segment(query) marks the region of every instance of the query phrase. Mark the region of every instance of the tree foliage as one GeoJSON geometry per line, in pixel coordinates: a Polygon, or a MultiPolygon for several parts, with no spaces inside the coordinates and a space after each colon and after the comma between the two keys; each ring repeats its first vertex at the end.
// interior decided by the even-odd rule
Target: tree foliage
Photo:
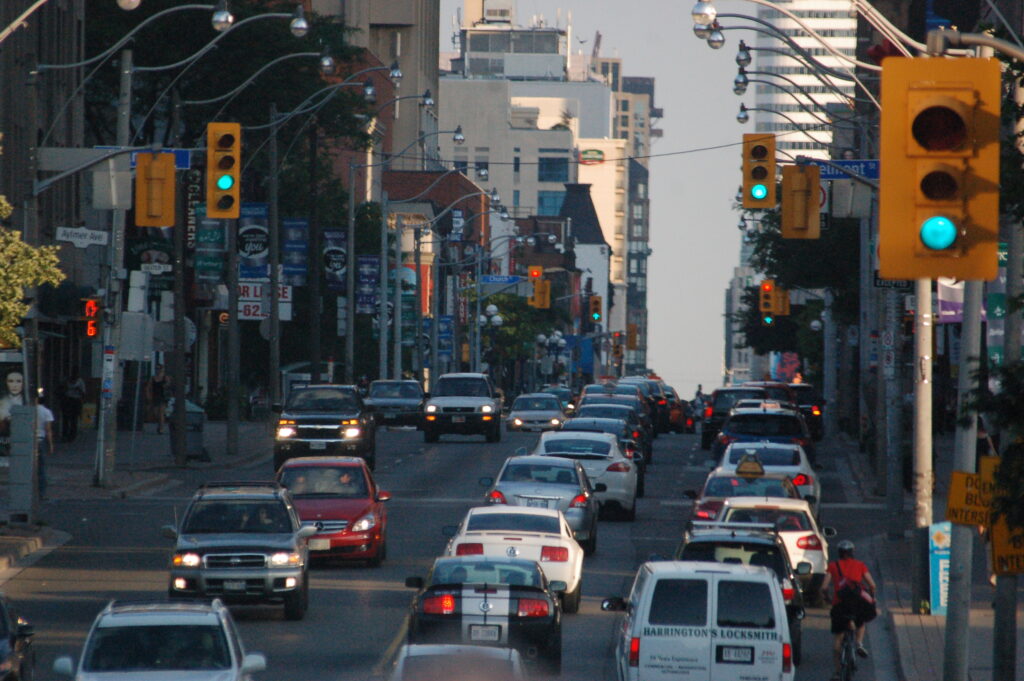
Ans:
{"type": "Polygon", "coordinates": [[[19,347],[21,341],[15,330],[29,311],[29,305],[24,299],[24,289],[45,284],[58,285],[66,275],[59,269],[58,246],[33,247],[22,240],[21,232],[0,228],[0,262],[4,263],[0,270],[0,344],[12,347],[19,347]]]}

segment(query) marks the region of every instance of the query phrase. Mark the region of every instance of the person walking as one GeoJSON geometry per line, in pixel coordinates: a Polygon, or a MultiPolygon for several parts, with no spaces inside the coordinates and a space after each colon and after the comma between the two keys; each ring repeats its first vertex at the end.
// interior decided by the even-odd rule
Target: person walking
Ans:
{"type": "Polygon", "coordinates": [[[37,479],[38,491],[40,500],[45,500],[47,487],[46,465],[48,457],[54,455],[55,447],[52,425],[55,419],[51,410],[45,406],[45,397],[34,397],[33,401],[36,408],[36,434],[38,454],[37,461],[37,479]]]}
{"type": "Polygon", "coordinates": [[[85,384],[76,370],[65,384],[61,399],[61,438],[63,442],[72,442],[76,439],[78,423],[82,410],[82,406],[85,394],[85,384]]]}
{"type": "Polygon", "coordinates": [[[169,378],[165,373],[163,364],[157,364],[155,374],[151,377],[147,387],[147,397],[150,403],[150,408],[155,410],[155,419],[157,422],[157,433],[162,433],[165,423],[165,414],[167,405],[168,397],[171,391],[169,378]]]}

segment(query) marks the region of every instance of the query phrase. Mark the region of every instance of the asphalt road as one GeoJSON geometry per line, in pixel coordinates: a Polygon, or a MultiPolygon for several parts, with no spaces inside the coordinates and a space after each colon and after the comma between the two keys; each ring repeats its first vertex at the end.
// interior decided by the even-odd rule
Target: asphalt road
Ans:
{"type": "MultiPolygon", "coordinates": [[[[379,432],[377,482],[394,496],[389,503],[388,560],[377,570],[359,565],[314,568],[309,612],[302,622],[286,622],[277,607],[233,607],[248,650],[266,653],[269,667],[258,680],[321,681],[375,679],[387,673],[388,659],[401,640],[412,592],[403,586],[406,575],[423,575],[446,544],[440,528],[455,523],[483,497],[479,477],[495,474],[505,457],[537,440],[535,434],[506,434],[502,443],[485,444],[480,437],[445,436],[440,444],[425,445],[419,433],[409,430],[379,432]]],[[[159,597],[166,593],[169,541],[160,535],[160,526],[174,522],[200,479],[198,471],[185,471],[180,484],[157,492],[157,496],[116,501],[64,501],[43,507],[44,522],[71,535],[69,542],[42,555],[2,586],[36,628],[37,680],[55,679],[51,665],[58,654],[78,654],[93,617],[110,598],[159,597]]],[[[655,554],[671,554],[691,508],[681,491],[699,487],[707,471],[707,453],[699,450],[697,435],[663,435],[655,441],[654,461],[648,472],[646,497],[638,502],[637,521],[601,520],[596,555],[586,558],[581,612],[563,618],[563,680],[598,681],[615,679],[611,650],[619,616],[599,611],[602,597],[626,594],[637,565],[655,554]]],[[[884,518],[884,508],[859,502],[844,461],[832,457],[826,441],[821,448],[823,524],[836,527],[840,538],[865,538],[884,518]]],[[[798,680],[829,679],[831,666],[827,610],[812,607],[804,622],[804,658],[796,676],[798,680]]],[[[219,479],[268,479],[272,473],[269,459],[249,468],[217,473],[219,479]]],[[[878,657],[863,664],[857,679],[895,678],[895,671],[873,668],[887,663],[881,644],[878,657]]]]}

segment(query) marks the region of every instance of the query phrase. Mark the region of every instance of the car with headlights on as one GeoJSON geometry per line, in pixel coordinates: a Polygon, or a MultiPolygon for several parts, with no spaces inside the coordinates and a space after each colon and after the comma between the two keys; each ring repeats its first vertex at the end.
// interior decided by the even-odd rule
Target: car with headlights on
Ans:
{"type": "Polygon", "coordinates": [[[511,647],[519,651],[526,660],[535,661],[548,673],[556,675],[560,673],[562,650],[562,615],[559,597],[567,585],[562,581],[549,581],[537,561],[503,556],[466,556],[436,558],[428,577],[413,576],[406,579],[406,586],[418,590],[411,607],[407,639],[412,643],[468,643],[477,645],[511,647]]]}
{"type": "Polygon", "coordinates": [[[724,471],[716,468],[709,473],[701,490],[684,490],[684,496],[694,500],[692,520],[715,520],[726,498],[737,497],[784,498],[800,499],[800,492],[786,473],[767,473],[756,459],[742,462],[734,471],[724,471]]]}
{"type": "Polygon", "coordinates": [[[542,435],[533,453],[540,456],[557,457],[579,461],[593,485],[603,484],[606,488],[596,494],[602,510],[617,509],[622,516],[631,521],[635,519],[638,482],[638,472],[636,464],[624,454],[620,447],[616,436],[608,433],[582,432],[550,432],[542,435]]]}
{"type": "Polygon", "coordinates": [[[174,598],[216,597],[232,603],[281,603],[287,620],[300,620],[305,616],[309,596],[307,539],[317,533],[317,527],[302,524],[289,491],[276,482],[232,482],[203,483],[191,499],[179,526],[169,525],[163,527],[164,535],[176,541],[170,562],[169,596],[174,598]]]}
{"type": "Polygon", "coordinates": [[[555,396],[545,393],[531,393],[517,396],[513,402],[506,420],[506,426],[508,431],[541,431],[556,430],[561,427],[566,418],[559,399],[555,396]]]}
{"type": "Polygon", "coordinates": [[[573,393],[571,389],[565,386],[546,386],[540,390],[540,392],[554,395],[559,399],[563,411],[569,416],[575,408],[575,401],[573,393]]]}
{"type": "Polygon", "coordinates": [[[335,455],[353,455],[363,457],[371,469],[376,467],[376,432],[375,419],[367,408],[355,386],[324,384],[293,388],[283,406],[273,405],[274,409],[280,413],[275,434],[273,464],[275,472],[289,458],[300,456],[335,455]]]}
{"type": "Polygon", "coordinates": [[[574,533],[564,515],[559,510],[501,505],[471,508],[458,526],[445,526],[441,532],[450,538],[445,552],[446,556],[476,556],[521,558],[538,562],[548,580],[565,582],[566,587],[562,595],[562,606],[565,613],[576,613],[580,605],[584,551],[574,538],[574,533]]]}
{"type": "Polygon", "coordinates": [[[380,566],[387,554],[387,512],[385,504],[391,497],[389,493],[380,489],[364,461],[357,457],[305,457],[287,460],[278,473],[277,481],[288,489],[303,525],[315,527],[317,532],[308,539],[309,557],[315,560],[365,561],[372,567],[380,566]]]}
{"type": "Polygon", "coordinates": [[[53,663],[54,673],[81,681],[169,681],[251,681],[253,673],[266,669],[266,657],[260,653],[247,653],[228,608],[218,598],[211,601],[116,600],[109,602],[96,617],[87,635],[83,651],[77,665],[71,656],[58,656],[53,663]]]}
{"type": "Polygon", "coordinates": [[[422,426],[425,443],[437,442],[442,434],[484,434],[487,442],[499,442],[501,438],[501,418],[504,402],[503,393],[492,384],[490,377],[483,373],[454,373],[441,375],[429,395],[424,408],[424,418],[422,426]]]}
{"type": "Polygon", "coordinates": [[[520,653],[514,648],[456,644],[405,644],[399,648],[389,681],[478,681],[483,678],[489,681],[528,681],[529,677],[525,669],[520,653]]]}
{"type": "Polygon", "coordinates": [[[35,662],[35,651],[32,645],[35,628],[20,616],[18,609],[5,595],[0,594],[0,681],[28,681],[34,678],[35,662]]]}
{"type": "Polygon", "coordinates": [[[561,432],[603,432],[615,435],[625,456],[636,465],[638,478],[637,489],[637,498],[644,497],[646,460],[642,450],[642,445],[634,438],[640,434],[635,431],[622,419],[579,417],[567,421],[561,428],[561,432]]]}
{"type": "Polygon", "coordinates": [[[370,383],[367,397],[363,400],[365,405],[373,410],[377,423],[387,425],[420,427],[425,397],[419,381],[413,380],[377,380],[370,383]]]}

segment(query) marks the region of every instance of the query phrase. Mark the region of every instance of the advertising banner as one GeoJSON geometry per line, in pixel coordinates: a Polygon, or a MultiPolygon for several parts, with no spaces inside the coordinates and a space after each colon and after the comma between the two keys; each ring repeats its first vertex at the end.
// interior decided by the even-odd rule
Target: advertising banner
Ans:
{"type": "Polygon", "coordinates": [[[378,303],[378,291],[380,279],[379,264],[379,257],[372,255],[360,255],[357,260],[356,287],[356,314],[376,314],[378,303]]]}
{"type": "Polygon", "coordinates": [[[281,222],[281,245],[282,283],[294,286],[302,286],[306,285],[308,266],[308,236],[309,230],[308,221],[304,218],[284,218],[281,222]]]}
{"type": "Polygon", "coordinates": [[[265,281],[269,281],[269,248],[268,205],[264,203],[242,203],[236,238],[239,262],[239,279],[265,281]]]}
{"type": "Polygon", "coordinates": [[[322,259],[324,276],[328,290],[346,293],[348,256],[347,251],[347,233],[343,230],[328,229],[322,232],[322,259]]]}

